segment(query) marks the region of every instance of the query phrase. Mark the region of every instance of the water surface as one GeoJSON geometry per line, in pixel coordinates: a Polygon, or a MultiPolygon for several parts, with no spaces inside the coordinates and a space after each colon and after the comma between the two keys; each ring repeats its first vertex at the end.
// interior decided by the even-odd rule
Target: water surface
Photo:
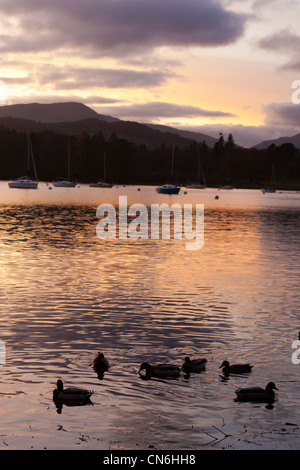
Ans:
{"type": "Polygon", "coordinates": [[[38,190],[12,190],[3,181],[0,185],[0,284],[1,306],[0,338],[6,345],[6,364],[0,364],[1,448],[6,449],[107,449],[294,448],[300,447],[299,376],[300,365],[292,364],[292,342],[298,338],[299,324],[300,224],[300,193],[285,192],[264,195],[259,191],[182,190],[178,196],[158,195],[153,187],[118,187],[102,189],[82,185],[73,189],[56,188],[40,183],[38,190]],[[99,240],[96,235],[98,204],[109,203],[117,206],[119,195],[127,195],[128,205],[139,202],[149,207],[154,202],[205,204],[205,243],[200,251],[186,251],[185,240],[99,240]],[[168,362],[180,365],[186,355],[208,359],[206,372],[172,380],[141,380],[138,375],[139,364],[146,360],[151,363],[168,362]],[[52,391],[58,378],[62,378],[66,386],[77,385],[94,390],[93,406],[63,408],[59,414],[52,400],[52,391]],[[264,385],[272,379],[279,389],[273,410],[262,404],[236,403],[234,391],[241,386],[264,385]],[[251,362],[254,366],[251,375],[223,378],[218,367],[224,359],[234,362],[251,362]],[[104,352],[112,365],[101,381],[90,364],[98,351],[104,352]]]}

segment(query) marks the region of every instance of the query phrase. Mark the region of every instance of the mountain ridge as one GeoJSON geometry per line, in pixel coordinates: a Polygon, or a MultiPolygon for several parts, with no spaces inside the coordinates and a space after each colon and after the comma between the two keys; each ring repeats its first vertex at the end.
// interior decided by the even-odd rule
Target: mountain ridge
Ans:
{"type": "Polygon", "coordinates": [[[276,139],[272,139],[260,142],[260,143],[253,146],[253,148],[255,148],[259,150],[267,148],[274,143],[277,147],[278,146],[289,143],[293,144],[296,148],[300,149],[300,133],[299,133],[289,137],[281,137],[276,139]]]}
{"type": "Polygon", "coordinates": [[[49,103],[45,104],[35,103],[7,105],[0,106],[0,124],[17,130],[26,131],[29,127],[31,131],[35,131],[52,130],[60,133],[73,134],[77,134],[83,132],[93,133],[102,132],[105,138],[109,138],[111,134],[115,132],[120,138],[128,139],[137,144],[144,144],[150,147],[173,143],[181,147],[188,145],[193,141],[201,142],[205,140],[208,146],[212,147],[217,140],[209,135],[189,131],[185,131],[167,126],[135,122],[136,121],[126,121],[110,116],[100,114],[82,103],[76,102],[65,102],[61,103],[49,103]]]}

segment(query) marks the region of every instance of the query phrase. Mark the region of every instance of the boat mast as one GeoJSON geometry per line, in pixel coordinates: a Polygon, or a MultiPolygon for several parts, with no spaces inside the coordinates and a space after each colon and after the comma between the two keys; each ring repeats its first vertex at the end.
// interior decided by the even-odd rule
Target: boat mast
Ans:
{"type": "Polygon", "coordinates": [[[200,174],[201,174],[204,185],[206,185],[206,182],[204,174],[201,163],[200,159],[199,144],[199,142],[197,146],[198,162],[198,182],[200,185],[200,174]]]}
{"type": "Polygon", "coordinates": [[[105,183],[106,179],[106,155],[104,150],[103,159],[103,180],[105,183]]]}
{"type": "Polygon", "coordinates": [[[30,176],[30,143],[29,130],[27,133],[27,173],[29,179],[30,176]]]}
{"type": "Polygon", "coordinates": [[[173,182],[174,170],[174,145],[173,143],[172,150],[172,157],[171,172],[171,183],[173,182]]]}
{"type": "Polygon", "coordinates": [[[70,141],[68,144],[68,181],[70,181],[71,172],[70,165],[70,141]]]}
{"type": "MultiPolygon", "coordinates": [[[[34,157],[31,143],[29,135],[29,131],[28,134],[28,173],[29,171],[30,157],[31,155],[34,171],[36,181],[38,181],[37,172],[34,157]]],[[[28,176],[29,178],[29,175],[28,176]]]]}
{"type": "Polygon", "coordinates": [[[274,186],[275,191],[276,189],[276,185],[275,172],[275,168],[274,163],[272,167],[271,182],[271,188],[273,184],[274,186]]]}

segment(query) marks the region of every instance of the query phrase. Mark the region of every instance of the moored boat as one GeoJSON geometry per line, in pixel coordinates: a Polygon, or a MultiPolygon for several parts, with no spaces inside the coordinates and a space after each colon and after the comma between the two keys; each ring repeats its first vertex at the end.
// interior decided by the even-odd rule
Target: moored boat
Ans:
{"type": "Polygon", "coordinates": [[[178,194],[180,190],[180,187],[172,183],[174,171],[174,144],[173,146],[172,155],[171,170],[171,174],[170,183],[168,183],[156,188],[156,191],[161,194],[178,194]]]}
{"type": "Polygon", "coordinates": [[[113,187],[113,184],[108,183],[104,181],[99,181],[95,183],[91,183],[89,186],[91,187],[102,188],[109,188],[113,187]]]}
{"type": "Polygon", "coordinates": [[[8,184],[10,188],[30,189],[37,189],[38,185],[38,182],[30,179],[26,176],[10,181],[8,184]]]}
{"type": "Polygon", "coordinates": [[[30,173],[30,161],[31,159],[35,175],[35,180],[32,179],[28,176],[26,176],[20,177],[15,180],[11,180],[8,184],[10,188],[29,189],[37,189],[38,187],[38,180],[34,157],[32,149],[29,134],[28,132],[27,139],[27,170],[29,175],[30,173]]]}
{"type": "Polygon", "coordinates": [[[160,187],[157,187],[156,190],[158,193],[165,194],[178,194],[181,188],[178,186],[171,184],[165,184],[160,187]]]}

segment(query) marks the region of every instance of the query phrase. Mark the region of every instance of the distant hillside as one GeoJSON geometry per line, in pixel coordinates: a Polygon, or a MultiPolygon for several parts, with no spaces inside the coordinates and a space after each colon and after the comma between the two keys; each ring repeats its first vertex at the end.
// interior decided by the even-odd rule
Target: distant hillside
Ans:
{"type": "Polygon", "coordinates": [[[25,132],[29,130],[32,132],[37,132],[45,130],[51,130],[58,133],[70,135],[75,135],[84,132],[91,134],[102,132],[107,140],[114,132],[119,137],[139,145],[145,144],[148,148],[155,148],[163,144],[170,145],[174,144],[182,148],[186,146],[190,145],[191,141],[201,141],[205,140],[208,146],[212,148],[216,141],[213,137],[203,134],[188,131],[184,131],[170,127],[161,125],[143,124],[137,122],[123,121],[115,117],[99,114],[87,106],[81,103],[71,102],[64,103],[41,104],[35,103],[0,106],[0,124],[12,129],[25,132]]]}
{"type": "Polygon", "coordinates": [[[254,146],[253,147],[259,150],[267,148],[274,143],[277,147],[278,146],[288,143],[292,143],[296,148],[300,149],[300,134],[296,134],[296,135],[289,137],[283,137],[276,139],[264,141],[254,146]]]}
{"type": "Polygon", "coordinates": [[[97,118],[92,118],[71,122],[47,123],[24,119],[16,118],[0,118],[0,126],[20,132],[40,132],[49,130],[59,134],[68,135],[78,135],[82,133],[93,135],[101,132],[106,140],[110,138],[114,132],[118,138],[122,138],[136,145],[145,145],[149,148],[155,148],[163,145],[170,146],[173,144],[181,148],[187,147],[191,144],[191,140],[184,138],[177,134],[163,132],[153,129],[148,126],[134,122],[124,121],[109,122],[103,121],[97,118]]]}
{"type": "Polygon", "coordinates": [[[0,118],[8,117],[24,119],[47,123],[68,122],[73,122],[85,119],[93,118],[111,122],[119,120],[110,116],[100,115],[95,111],[83,104],[75,102],[67,102],[65,103],[39,104],[40,103],[21,104],[0,106],[0,118]]]}
{"type": "Polygon", "coordinates": [[[175,133],[187,139],[190,139],[198,142],[202,142],[205,141],[208,146],[212,148],[217,141],[218,139],[202,133],[193,132],[193,131],[182,130],[163,125],[151,124],[147,124],[148,126],[161,131],[164,132],[175,133]]]}

